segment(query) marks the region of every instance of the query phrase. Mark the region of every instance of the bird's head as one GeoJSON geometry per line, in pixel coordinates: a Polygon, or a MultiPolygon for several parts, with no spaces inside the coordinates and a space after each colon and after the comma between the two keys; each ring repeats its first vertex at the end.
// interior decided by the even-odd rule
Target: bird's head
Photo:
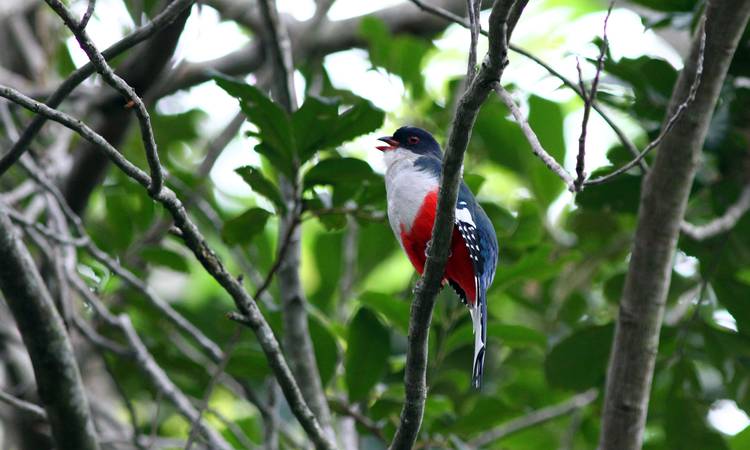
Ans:
{"type": "Polygon", "coordinates": [[[384,152],[399,150],[405,150],[420,155],[432,155],[442,160],[442,153],[439,145],[432,135],[427,131],[417,127],[409,126],[405,126],[398,129],[393,135],[379,138],[379,140],[384,142],[389,145],[377,146],[376,148],[384,152]]]}

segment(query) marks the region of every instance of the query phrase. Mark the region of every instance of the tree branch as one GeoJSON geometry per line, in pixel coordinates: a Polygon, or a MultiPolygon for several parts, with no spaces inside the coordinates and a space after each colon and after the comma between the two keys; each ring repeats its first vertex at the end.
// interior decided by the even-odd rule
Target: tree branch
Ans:
{"type": "Polygon", "coordinates": [[[627,274],[622,296],[608,372],[599,450],[636,450],[641,448],[661,327],[679,230],[702,148],[715,106],[735,50],[750,16],[750,0],[732,2],[712,1],[707,3],[705,22],[705,60],[704,75],[692,102],[684,107],[684,99],[689,97],[696,74],[700,70],[704,44],[703,32],[699,29],[693,39],[691,52],[674,88],[667,117],[675,117],[677,109],[685,111],[674,122],[673,131],[663,137],[653,166],[643,183],[637,225],[627,274]]]}
{"type": "Polygon", "coordinates": [[[738,200],[727,209],[723,215],[705,224],[699,225],[694,225],[684,220],[681,225],[681,232],[685,235],[696,241],[700,241],[708,239],[731,230],[748,210],[750,210],[750,184],[746,184],[742,191],[738,200]]]}
{"type": "Polygon", "coordinates": [[[620,175],[626,172],[642,161],[649,152],[657,147],[673,129],[687,109],[694,100],[701,82],[704,68],[704,63],[706,39],[706,33],[705,29],[706,25],[704,20],[699,29],[697,61],[693,81],[685,98],[673,112],[662,128],[658,136],[652,141],[632,160],[623,166],[608,174],[594,179],[587,180],[583,185],[592,185],[603,184],[620,175]]]}
{"type": "Polygon", "coordinates": [[[198,412],[192,405],[187,397],[177,388],[164,371],[151,356],[133,327],[128,316],[122,315],[117,318],[120,330],[124,333],[129,345],[135,352],[134,357],[138,365],[143,369],[160,392],[175,405],[182,415],[190,419],[192,423],[208,441],[212,448],[229,450],[232,448],[213,428],[209,427],[201,420],[198,412]]]}
{"type": "Polygon", "coordinates": [[[12,312],[32,362],[40,398],[45,408],[57,447],[63,450],[95,450],[99,448],[87,401],[73,351],[62,321],[27,249],[18,238],[9,217],[5,213],[5,208],[0,208],[0,259],[3,263],[0,267],[0,288],[12,312]]]}
{"type": "Polygon", "coordinates": [[[487,445],[513,434],[526,429],[574,412],[592,403],[598,396],[598,391],[595,389],[590,389],[567,400],[559,404],[545,407],[504,423],[481,435],[470,442],[470,445],[479,448],[487,445]]]}
{"type": "Polygon", "coordinates": [[[43,408],[33,403],[21,399],[0,390],[0,401],[4,402],[18,409],[30,414],[40,420],[47,421],[47,414],[43,408]]]}
{"type": "MultiPolygon", "coordinates": [[[[305,399],[331,441],[335,438],[331,421],[330,412],[320,377],[308,325],[307,303],[300,280],[301,238],[301,231],[298,225],[301,213],[301,188],[297,171],[290,180],[280,175],[279,183],[282,196],[287,206],[287,210],[281,218],[279,228],[279,238],[278,273],[284,329],[283,342],[290,366],[305,399]]],[[[262,18],[265,25],[263,35],[273,74],[272,92],[277,101],[290,113],[298,108],[294,83],[294,72],[291,43],[283,23],[280,19],[274,0],[260,0],[259,4],[262,18]]]]}
{"type": "Polygon", "coordinates": [[[586,140],[588,123],[592,106],[596,98],[597,91],[601,73],[603,68],[604,60],[608,48],[607,27],[614,3],[614,0],[612,0],[608,8],[604,21],[602,37],[602,42],[599,55],[597,59],[595,75],[588,93],[586,91],[581,73],[580,63],[576,62],[579,75],[580,88],[583,93],[584,109],[579,140],[579,147],[577,156],[576,171],[576,178],[574,184],[576,193],[581,190],[586,177],[585,168],[586,140]]]}
{"type": "Polygon", "coordinates": [[[96,0],[88,0],[87,8],[85,12],[77,26],[77,30],[84,31],[95,10],[96,0]]]}
{"type": "Polygon", "coordinates": [[[514,117],[531,147],[534,155],[540,158],[544,164],[562,180],[570,192],[575,192],[575,182],[571,174],[566,170],[550,155],[543,148],[535,133],[509,93],[503,87],[499,85],[495,87],[495,91],[514,117]]]}
{"type": "Polygon", "coordinates": [[[435,299],[440,289],[448,254],[454,222],[454,213],[461,176],[463,160],[478,111],[493,88],[499,83],[507,59],[508,39],[507,28],[515,25],[506,23],[515,0],[495,0],[490,17],[489,51],[478,73],[458,102],[446,148],[444,157],[434,225],[431,238],[431,243],[423,275],[417,286],[415,298],[411,306],[404,384],[405,388],[405,399],[400,418],[400,422],[390,448],[394,450],[411,449],[416,439],[422,420],[427,392],[426,379],[429,331],[435,299]]]}

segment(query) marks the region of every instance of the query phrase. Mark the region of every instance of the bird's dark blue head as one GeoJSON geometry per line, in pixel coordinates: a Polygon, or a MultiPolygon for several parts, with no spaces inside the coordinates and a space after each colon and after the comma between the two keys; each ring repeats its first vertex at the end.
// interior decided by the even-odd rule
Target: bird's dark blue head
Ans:
{"type": "Polygon", "coordinates": [[[409,126],[400,127],[392,136],[381,137],[380,140],[388,144],[387,146],[381,146],[375,147],[384,152],[394,150],[400,147],[420,155],[430,155],[442,160],[442,153],[439,145],[432,135],[427,131],[417,127],[409,126]]]}

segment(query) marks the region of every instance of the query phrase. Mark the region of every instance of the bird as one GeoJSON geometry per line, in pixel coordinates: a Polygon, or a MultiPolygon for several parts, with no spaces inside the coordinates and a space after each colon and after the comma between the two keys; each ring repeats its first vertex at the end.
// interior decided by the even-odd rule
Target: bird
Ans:
{"type": "MultiPolygon", "coordinates": [[[[375,147],[383,153],[386,168],[385,179],[388,220],[397,240],[418,273],[422,275],[430,244],[436,211],[438,191],[440,184],[443,154],[439,144],[428,131],[414,126],[402,126],[393,135],[377,138],[386,144],[375,147]]],[[[444,274],[443,286],[447,281],[470,311],[474,335],[474,350],[472,370],[472,386],[477,389],[481,388],[487,338],[487,292],[494,278],[498,257],[498,242],[492,223],[466,184],[462,181],[459,190],[455,211],[455,218],[450,251],[444,274]]]]}

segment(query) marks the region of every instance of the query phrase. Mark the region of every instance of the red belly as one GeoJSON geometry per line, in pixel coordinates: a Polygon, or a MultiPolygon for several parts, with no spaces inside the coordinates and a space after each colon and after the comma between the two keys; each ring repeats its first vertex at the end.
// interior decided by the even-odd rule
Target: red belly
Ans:
{"type": "MultiPolygon", "coordinates": [[[[427,243],[431,238],[435,215],[437,200],[437,191],[433,191],[426,196],[424,202],[416,215],[411,229],[407,231],[402,223],[400,228],[403,246],[411,262],[419,274],[423,273],[426,258],[425,251],[427,243]]],[[[465,293],[470,305],[474,305],[476,296],[473,265],[464,241],[454,225],[451,244],[451,254],[447,262],[444,277],[459,285],[465,293]]]]}

